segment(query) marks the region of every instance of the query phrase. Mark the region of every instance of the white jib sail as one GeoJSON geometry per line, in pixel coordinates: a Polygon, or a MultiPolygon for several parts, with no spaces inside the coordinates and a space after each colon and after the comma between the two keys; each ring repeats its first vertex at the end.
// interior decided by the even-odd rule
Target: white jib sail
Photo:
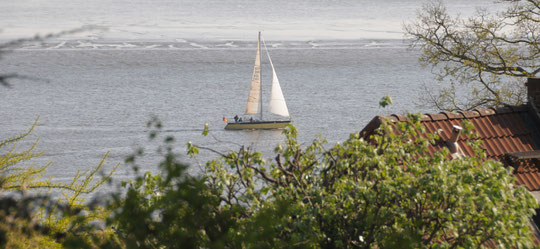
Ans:
{"type": "Polygon", "coordinates": [[[261,77],[260,52],[260,42],[258,40],[256,57],[254,65],[254,69],[252,78],[251,83],[251,87],[248,99],[246,110],[245,114],[255,114],[259,113],[259,106],[261,91],[261,77]]]}
{"type": "Polygon", "coordinates": [[[271,63],[272,67],[273,73],[272,85],[270,103],[270,112],[274,114],[283,116],[285,117],[289,117],[289,113],[280,85],[279,86],[279,81],[275,72],[273,65],[271,63]]]}
{"type": "Polygon", "coordinates": [[[270,64],[272,68],[273,75],[272,80],[272,85],[270,101],[269,107],[269,111],[274,114],[286,117],[289,117],[289,114],[287,106],[278,80],[277,75],[267,48],[263,38],[263,43],[265,47],[270,64]]]}

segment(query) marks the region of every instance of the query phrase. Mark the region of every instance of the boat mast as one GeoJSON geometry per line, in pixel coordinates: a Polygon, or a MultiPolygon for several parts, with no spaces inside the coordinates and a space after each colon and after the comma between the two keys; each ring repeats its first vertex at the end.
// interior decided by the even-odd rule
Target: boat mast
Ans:
{"type": "MultiPolygon", "coordinates": [[[[263,108],[262,91],[263,93],[262,84],[262,56],[259,56],[259,65],[261,65],[260,68],[259,72],[260,84],[260,97],[259,99],[260,103],[260,116],[261,122],[263,119],[263,108]]],[[[259,30],[258,37],[258,48],[257,48],[260,54],[261,48],[261,33],[259,30]]]]}

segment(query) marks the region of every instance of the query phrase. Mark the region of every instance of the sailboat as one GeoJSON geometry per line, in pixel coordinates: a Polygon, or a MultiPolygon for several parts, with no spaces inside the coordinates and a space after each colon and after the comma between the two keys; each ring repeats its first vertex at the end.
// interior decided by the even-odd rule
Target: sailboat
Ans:
{"type": "Polygon", "coordinates": [[[235,120],[227,121],[225,129],[230,130],[253,129],[279,129],[284,128],[291,122],[288,110],[275,70],[267,48],[264,39],[261,40],[261,31],[260,33],[259,31],[256,56],[250,90],[245,113],[247,115],[251,115],[248,120],[245,116],[244,119],[238,118],[236,115],[235,120]],[[263,104],[261,79],[261,42],[264,45],[268,59],[272,69],[272,83],[271,94],[269,104],[269,112],[273,114],[287,118],[287,120],[263,120],[263,104]]]}

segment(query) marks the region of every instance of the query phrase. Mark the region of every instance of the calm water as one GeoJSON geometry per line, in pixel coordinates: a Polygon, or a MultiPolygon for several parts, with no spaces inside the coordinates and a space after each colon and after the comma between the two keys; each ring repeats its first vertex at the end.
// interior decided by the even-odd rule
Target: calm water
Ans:
{"type": "MultiPolygon", "coordinates": [[[[47,151],[42,160],[54,160],[54,166],[49,170],[52,175],[66,177],[72,175],[75,170],[87,168],[96,164],[103,153],[111,151],[111,162],[119,162],[138,145],[145,144],[147,135],[145,123],[154,115],[163,121],[166,134],[175,136],[182,147],[188,140],[225,150],[235,145],[219,142],[213,138],[203,138],[200,134],[205,123],[210,124],[211,132],[218,140],[250,145],[267,152],[283,139],[279,131],[224,131],[222,118],[241,114],[245,108],[254,58],[254,48],[189,49],[23,49],[10,54],[2,61],[2,72],[19,72],[42,80],[13,80],[13,88],[2,88],[0,92],[0,116],[5,117],[0,122],[1,137],[11,136],[27,128],[39,114],[41,119],[35,133],[41,140],[39,147],[47,151]]],[[[400,40],[360,41],[345,46],[332,43],[325,48],[313,48],[309,45],[270,50],[293,121],[299,130],[301,142],[310,142],[318,133],[333,143],[346,139],[351,132],[358,131],[375,115],[416,109],[413,102],[422,83],[431,77],[429,72],[419,67],[416,52],[408,50],[400,40]],[[378,108],[378,99],[387,94],[393,97],[395,103],[389,110],[378,108]]],[[[269,91],[269,80],[266,76],[266,87],[269,91]]],[[[164,48],[168,44],[158,44],[164,48]]]]}
{"type": "MultiPolygon", "coordinates": [[[[141,163],[144,169],[155,171],[157,143],[148,143],[146,123],[154,115],[164,122],[164,134],[176,136],[178,152],[182,152],[187,141],[225,151],[238,148],[240,144],[252,146],[270,156],[274,146],[284,139],[279,131],[224,131],[222,117],[231,118],[245,109],[255,51],[256,30],[263,30],[294,123],[299,131],[299,140],[307,144],[320,134],[332,144],[346,139],[350,133],[361,130],[374,116],[420,110],[431,111],[414,104],[423,85],[434,83],[429,69],[422,69],[417,62],[418,52],[409,50],[402,40],[401,25],[405,21],[413,19],[422,1],[358,1],[354,0],[318,1],[249,1],[243,0],[221,1],[77,1],[55,0],[38,2],[22,0],[3,4],[4,11],[0,18],[0,41],[39,32],[56,31],[91,25],[101,28],[67,36],[41,44],[26,44],[0,59],[0,73],[16,72],[32,79],[14,79],[12,88],[0,87],[0,138],[11,137],[26,130],[39,114],[40,120],[32,138],[40,138],[39,148],[46,153],[34,162],[39,165],[53,160],[49,175],[65,182],[79,170],[85,170],[98,164],[102,155],[110,150],[109,166],[118,163],[140,146],[147,146],[148,156],[141,163]],[[384,95],[391,95],[395,104],[386,109],[378,108],[378,102],[384,95]],[[209,123],[211,136],[204,137],[200,135],[205,123],[209,123]]],[[[448,3],[450,11],[470,14],[475,6],[493,6],[492,1],[453,1],[448,3]]],[[[123,167],[115,176],[124,178],[130,173],[123,167]]],[[[216,156],[205,153],[198,160],[203,161],[216,156]]],[[[262,72],[269,90],[269,73],[262,72]]]]}

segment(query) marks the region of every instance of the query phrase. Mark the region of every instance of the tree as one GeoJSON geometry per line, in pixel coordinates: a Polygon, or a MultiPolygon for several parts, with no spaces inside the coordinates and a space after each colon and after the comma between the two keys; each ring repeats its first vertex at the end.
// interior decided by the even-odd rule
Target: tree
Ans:
{"type": "Polygon", "coordinates": [[[38,139],[27,149],[21,151],[17,149],[17,143],[22,141],[27,138],[32,133],[38,122],[39,117],[27,132],[11,138],[0,141],[0,152],[4,152],[0,156],[0,191],[23,191],[39,189],[47,189],[45,190],[57,189],[74,193],[72,195],[62,191],[62,193],[68,203],[72,206],[81,201],[80,195],[90,193],[109,179],[119,165],[117,165],[106,175],[97,182],[93,182],[95,176],[103,167],[108,154],[105,154],[98,166],[89,171],[83,173],[78,172],[70,183],[54,183],[51,178],[43,179],[43,177],[51,163],[38,167],[22,165],[24,162],[40,156],[44,153],[35,151],[39,141],[38,139]]]}
{"type": "MultiPolygon", "coordinates": [[[[528,225],[537,201],[521,186],[517,186],[511,172],[503,167],[501,163],[486,159],[478,144],[473,144],[478,154],[473,157],[451,160],[447,148],[430,154],[427,147],[439,139],[436,134],[426,134],[418,115],[409,115],[410,122],[395,124],[383,124],[378,133],[366,141],[355,132],[342,144],[337,144],[328,150],[323,147],[324,140],[318,139],[304,148],[296,141],[296,129],[291,126],[285,130],[286,142],[276,147],[274,160],[267,162],[259,153],[243,147],[236,152],[222,154],[220,158],[207,163],[205,175],[209,187],[218,192],[222,202],[220,207],[226,209],[238,206],[245,207],[245,213],[238,217],[238,231],[252,231],[252,227],[243,227],[261,214],[275,207],[277,203],[288,203],[280,215],[273,215],[274,219],[264,230],[276,236],[242,244],[246,248],[417,248],[424,247],[457,248],[486,247],[490,244],[506,247],[532,247],[533,236],[528,225]]],[[[471,123],[463,123],[468,136],[473,137],[471,123]]]]}
{"type": "MultiPolygon", "coordinates": [[[[206,178],[186,174],[187,165],[181,162],[179,155],[173,152],[172,142],[175,140],[171,137],[163,137],[163,143],[157,151],[163,158],[159,165],[161,174],[154,174],[147,172],[140,174],[138,168],[137,161],[144,156],[143,149],[126,158],[126,163],[132,166],[136,176],[134,180],[123,183],[122,190],[114,194],[108,205],[111,215],[106,221],[107,227],[113,229],[115,233],[109,233],[104,237],[96,236],[91,228],[85,233],[87,239],[80,235],[70,235],[63,244],[67,248],[87,248],[92,247],[107,248],[242,248],[243,243],[251,244],[256,239],[272,236],[259,228],[269,221],[269,215],[278,215],[281,211],[272,209],[267,215],[261,214],[258,218],[254,218],[249,222],[257,224],[257,229],[239,230],[239,217],[244,215],[246,209],[239,205],[222,206],[220,196],[213,188],[206,183],[206,178]]],[[[159,138],[160,122],[154,118],[148,125],[154,130],[150,132],[151,140],[159,138]]],[[[244,228],[250,225],[245,223],[244,228]]]]}
{"type": "Polygon", "coordinates": [[[95,179],[101,172],[108,154],[106,154],[98,165],[90,170],[83,172],[78,172],[69,183],[55,183],[52,178],[43,178],[50,163],[37,167],[25,164],[29,160],[41,156],[44,152],[36,152],[39,139],[35,141],[29,148],[21,150],[17,148],[17,144],[28,138],[36,126],[38,118],[26,133],[0,141],[0,202],[0,247],[16,248],[25,246],[53,248],[61,245],[56,243],[56,238],[75,231],[82,226],[87,226],[89,222],[95,219],[103,219],[108,215],[101,206],[91,210],[82,195],[92,193],[99,187],[109,181],[119,164],[100,178],[95,179]],[[56,190],[62,195],[58,198],[51,198],[48,194],[51,190],[56,190]]]}
{"type": "MultiPolygon", "coordinates": [[[[62,245],[67,248],[346,248],[482,248],[490,247],[532,248],[534,238],[529,226],[529,219],[537,206],[535,199],[521,186],[517,186],[511,172],[498,163],[485,158],[469,122],[463,123],[464,131],[476,152],[475,157],[451,159],[447,148],[430,154],[428,147],[439,139],[438,134],[426,134],[418,115],[409,115],[409,122],[386,123],[367,141],[354,132],[344,143],[325,148],[323,139],[317,139],[306,146],[301,146],[296,139],[297,130],[291,125],[284,131],[285,143],[275,147],[275,157],[267,162],[260,153],[245,147],[226,153],[188,143],[188,153],[194,157],[199,150],[208,150],[218,153],[219,157],[206,163],[203,175],[186,175],[187,166],[179,161],[179,155],[173,152],[173,137],[163,137],[164,145],[157,148],[163,159],[160,165],[161,173],[156,175],[149,173],[139,174],[137,160],[144,155],[142,148],[125,160],[136,171],[137,179],[123,183],[124,189],[115,194],[108,206],[107,233],[99,234],[91,226],[79,234],[69,233],[62,245]]],[[[148,124],[159,130],[149,132],[152,139],[160,138],[161,123],[153,121],[148,124]]],[[[206,127],[202,135],[209,134],[206,127]]]]}
{"type": "Polygon", "coordinates": [[[524,78],[540,75],[540,0],[503,0],[501,4],[506,4],[506,10],[496,14],[491,14],[484,10],[477,10],[473,16],[467,19],[450,16],[444,5],[440,2],[432,2],[425,4],[419,12],[415,22],[405,25],[404,29],[411,42],[412,47],[421,49],[422,53],[419,61],[424,65],[429,65],[433,67],[438,80],[450,84],[441,89],[439,93],[428,92],[426,100],[435,107],[441,110],[456,110],[499,105],[517,105],[527,102],[525,91],[523,86],[524,78]]]}
{"type": "MultiPolygon", "coordinates": [[[[44,152],[36,152],[39,138],[28,148],[23,150],[17,149],[17,144],[28,138],[36,127],[39,117],[27,132],[17,136],[0,140],[0,247],[5,248],[61,248],[60,240],[68,234],[76,234],[78,230],[86,230],[93,225],[89,223],[95,220],[103,220],[108,214],[102,206],[90,207],[83,196],[94,192],[109,180],[120,164],[113,167],[108,173],[102,172],[105,161],[108,156],[108,151],[97,166],[89,170],[77,172],[70,183],[55,183],[52,178],[43,178],[50,163],[37,167],[25,163],[30,160],[41,156],[44,152]],[[54,198],[49,195],[51,191],[57,191],[62,197],[54,198]],[[96,180],[97,175],[102,177],[96,180]]],[[[0,44],[0,59],[4,56],[23,44],[44,42],[46,40],[95,28],[88,26],[76,29],[27,38],[23,38],[6,42],[0,44]]],[[[37,79],[16,73],[0,73],[0,86],[7,87],[11,86],[9,81],[13,79],[37,79]]]]}

